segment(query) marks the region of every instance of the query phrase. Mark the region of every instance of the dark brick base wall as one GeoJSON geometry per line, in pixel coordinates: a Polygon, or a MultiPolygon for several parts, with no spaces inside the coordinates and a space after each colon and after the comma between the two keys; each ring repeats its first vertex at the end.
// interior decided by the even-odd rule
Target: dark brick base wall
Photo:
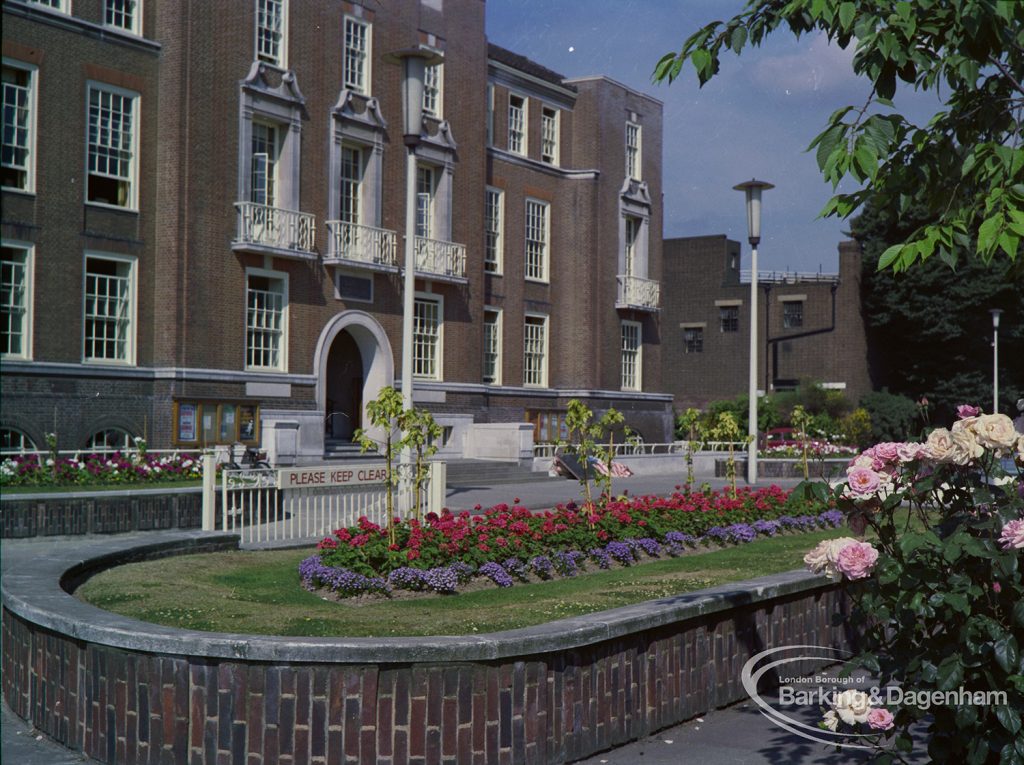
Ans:
{"type": "MultiPolygon", "coordinates": [[[[568,763],[744,698],[740,669],[752,654],[772,646],[804,644],[849,648],[851,636],[844,628],[830,626],[833,613],[847,613],[848,603],[839,587],[828,586],[571,650],[492,661],[425,665],[275,664],[144,653],[87,643],[52,633],[3,610],[3,694],[14,711],[63,744],[106,763],[173,763],[183,765],[340,764],[493,765],[568,763]]],[[[786,666],[789,672],[811,672],[816,664],[786,666]]]]}
{"type": "Polygon", "coordinates": [[[197,491],[185,493],[141,495],[137,496],[98,496],[69,498],[56,494],[45,499],[4,499],[0,507],[0,537],[5,538],[23,538],[41,536],[120,533],[148,530],[200,528],[202,520],[202,492],[197,491]]]}
{"type": "MultiPolygon", "coordinates": [[[[802,461],[798,460],[768,460],[760,459],[757,464],[759,478],[803,478],[803,473],[802,461]]],[[[828,479],[844,476],[849,460],[834,460],[822,461],[809,460],[808,465],[809,476],[813,479],[822,478],[828,479]]],[[[727,459],[716,459],[715,468],[715,476],[719,478],[727,477],[727,459]]],[[[738,458],[735,462],[736,475],[741,478],[746,475],[747,460],[738,458]]]]}

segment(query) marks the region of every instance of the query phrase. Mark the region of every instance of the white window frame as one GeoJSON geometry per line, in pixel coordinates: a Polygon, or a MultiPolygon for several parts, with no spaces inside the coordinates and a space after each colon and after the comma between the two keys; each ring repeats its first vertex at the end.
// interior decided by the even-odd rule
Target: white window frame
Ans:
{"type": "Polygon", "coordinates": [[[524,317],[523,328],[523,387],[530,387],[545,388],[549,387],[549,360],[550,356],[549,337],[549,329],[550,323],[548,314],[532,313],[527,312],[524,317]],[[528,380],[529,368],[528,359],[531,355],[528,347],[529,339],[527,327],[537,323],[529,320],[541,320],[543,329],[542,340],[541,367],[539,371],[540,382],[532,382],[528,380]]]}
{"type": "Polygon", "coordinates": [[[337,268],[334,271],[334,278],[333,282],[334,290],[334,299],[348,303],[358,303],[373,304],[375,297],[375,282],[372,273],[361,271],[337,268]],[[346,276],[359,279],[368,282],[370,287],[370,295],[369,299],[357,298],[350,296],[341,295],[340,283],[341,279],[346,276]]]}
{"type": "MultiPolygon", "coordinates": [[[[24,170],[26,176],[25,187],[3,185],[3,190],[29,194],[35,194],[37,139],[38,78],[38,67],[12,58],[2,57],[2,66],[23,71],[27,73],[29,80],[27,96],[28,121],[27,130],[27,161],[24,170]]],[[[10,167],[19,167],[14,164],[10,167]]]]}
{"type": "Polygon", "coordinates": [[[338,202],[338,220],[356,225],[362,225],[364,217],[363,212],[363,196],[366,167],[367,149],[361,145],[343,142],[340,147],[339,175],[338,180],[339,187],[338,202]],[[346,162],[346,154],[352,152],[356,153],[358,159],[356,163],[357,173],[353,176],[346,175],[346,167],[352,167],[351,163],[346,162]],[[352,199],[352,210],[346,210],[346,199],[352,199]],[[351,221],[346,219],[347,212],[351,216],[351,221]],[[346,193],[345,189],[352,189],[352,193],[346,193]]]}
{"type": "Polygon", "coordinates": [[[484,310],[483,358],[482,362],[481,379],[484,384],[498,386],[502,385],[503,332],[503,309],[485,305],[484,310]],[[492,379],[488,379],[487,368],[489,357],[493,357],[494,365],[492,379]],[[489,343],[488,332],[488,326],[492,327],[493,337],[489,343]],[[488,314],[493,314],[496,319],[492,322],[487,322],[488,314]]]}
{"type": "Polygon", "coordinates": [[[621,390],[641,391],[643,382],[643,347],[642,324],[638,322],[623,320],[620,328],[621,350],[621,390]],[[627,340],[631,330],[635,330],[635,346],[628,344],[627,340]]]}
{"type": "Polygon", "coordinates": [[[413,328],[413,378],[419,380],[428,380],[443,381],[444,377],[444,297],[438,293],[414,292],[413,328]],[[422,374],[415,371],[422,363],[423,357],[417,353],[420,344],[417,338],[423,333],[417,333],[416,326],[416,304],[421,304],[426,302],[431,302],[435,304],[437,313],[436,338],[434,345],[434,365],[433,374],[422,374]]]}
{"type": "Polygon", "coordinates": [[[288,130],[287,126],[263,118],[254,118],[251,122],[250,145],[250,164],[249,201],[271,207],[281,207],[280,191],[281,181],[280,174],[284,137],[288,130]],[[272,157],[269,152],[256,152],[253,145],[258,127],[273,131],[274,152],[272,157]],[[261,162],[263,163],[264,184],[262,201],[257,200],[256,172],[261,162]]]}
{"type": "Polygon", "coordinates": [[[143,0],[104,0],[103,21],[104,26],[138,35],[142,35],[142,10],[143,0]],[[108,16],[115,14],[127,15],[130,13],[130,25],[113,23],[108,20],[108,16]],[[131,6],[131,11],[126,9],[131,6]]]}
{"type": "Polygon", "coordinates": [[[642,176],[642,128],[639,122],[632,120],[627,121],[625,129],[626,176],[634,180],[641,180],[642,176]]]}
{"type": "Polygon", "coordinates": [[[261,268],[247,267],[245,271],[245,280],[243,361],[244,370],[271,372],[288,372],[288,353],[290,334],[290,289],[288,273],[261,268]],[[281,329],[278,366],[249,365],[250,347],[249,298],[250,289],[249,284],[251,277],[260,277],[278,281],[282,283],[281,329]]]}
{"type": "Polygon", "coordinates": [[[289,13],[288,0],[255,0],[254,39],[254,60],[262,62],[281,69],[287,69],[287,59],[288,23],[289,13]],[[271,3],[280,7],[280,28],[278,32],[277,49],[277,55],[261,50],[262,30],[266,28],[271,36],[276,32],[273,28],[264,26],[261,21],[264,15],[261,11],[271,3]]]}
{"type": "Polygon", "coordinates": [[[541,162],[555,166],[559,166],[560,142],[560,109],[544,106],[541,112],[541,162]]]}
{"type": "Polygon", "coordinates": [[[485,273],[500,276],[503,272],[504,233],[505,215],[504,209],[505,195],[503,189],[487,186],[485,192],[485,236],[484,267],[485,273]],[[492,205],[491,201],[493,195],[497,201],[492,205]],[[493,208],[495,215],[490,214],[493,208]]]}
{"type": "Polygon", "coordinates": [[[138,315],[138,260],[134,257],[109,252],[85,251],[82,263],[82,328],[81,343],[83,364],[134,366],[136,362],[138,315]],[[88,299],[88,259],[103,260],[126,264],[129,270],[127,281],[128,319],[128,328],[125,341],[125,357],[112,359],[87,356],[87,324],[86,307],[88,299]]]}
{"type": "Polygon", "coordinates": [[[416,196],[415,236],[427,239],[438,239],[434,236],[436,227],[435,213],[438,178],[438,169],[431,165],[417,164],[416,196]],[[427,190],[423,192],[421,183],[424,177],[428,180],[427,190]]]}
{"type": "Polygon", "coordinates": [[[524,156],[528,156],[529,146],[529,98],[525,95],[510,92],[508,99],[508,151],[524,156]],[[521,107],[513,106],[513,99],[519,99],[522,103],[521,107]],[[513,125],[518,121],[520,130],[513,131],[513,125]],[[514,116],[514,110],[519,112],[518,120],[514,116]]]}
{"type": "Polygon", "coordinates": [[[638,276],[640,261],[640,243],[643,221],[638,217],[627,215],[624,220],[624,274],[628,276],[638,276]]]}
{"type": "Polygon", "coordinates": [[[66,14],[71,14],[71,0],[28,0],[29,3],[66,14]]]}
{"type": "Polygon", "coordinates": [[[550,203],[541,199],[527,198],[525,202],[524,229],[524,268],[525,280],[543,283],[548,283],[550,271],[551,209],[550,203]],[[531,205],[539,205],[543,210],[543,240],[531,239],[532,228],[531,217],[531,205]],[[532,266],[530,254],[531,244],[541,244],[541,261],[539,270],[532,266]]]}
{"type": "Polygon", "coordinates": [[[423,100],[423,115],[439,120],[443,119],[444,83],[444,64],[425,66],[424,75],[423,100]]]}
{"type": "Polygon", "coordinates": [[[32,356],[32,334],[33,324],[35,247],[33,243],[5,240],[2,248],[21,251],[24,255],[24,263],[23,268],[24,282],[22,288],[24,303],[21,307],[22,313],[22,347],[20,353],[0,353],[0,358],[11,360],[30,360],[32,356]]]}
{"type": "Polygon", "coordinates": [[[17,440],[19,442],[17,446],[4,447],[0,444],[0,458],[37,451],[37,446],[30,436],[20,429],[12,426],[4,426],[0,428],[0,433],[8,433],[11,441],[17,440]]]}
{"type": "Polygon", "coordinates": [[[343,21],[342,36],[342,82],[344,88],[363,95],[371,95],[371,69],[373,40],[372,33],[372,24],[360,18],[346,14],[343,21]],[[354,76],[354,72],[349,65],[350,54],[349,37],[348,33],[350,25],[362,26],[365,45],[365,51],[357,51],[352,55],[361,58],[361,70],[358,77],[354,76]]]}
{"type": "Polygon", "coordinates": [[[101,82],[89,80],[87,84],[86,102],[85,171],[85,181],[83,190],[86,204],[120,210],[138,211],[139,161],[140,146],[139,137],[139,125],[141,113],[141,98],[139,93],[101,82]],[[95,172],[98,177],[106,177],[127,180],[129,187],[128,199],[124,205],[92,200],[89,199],[89,177],[94,174],[90,170],[90,160],[93,145],[90,140],[90,115],[92,107],[92,94],[97,91],[104,92],[131,100],[132,108],[130,135],[131,142],[128,177],[95,172]]]}

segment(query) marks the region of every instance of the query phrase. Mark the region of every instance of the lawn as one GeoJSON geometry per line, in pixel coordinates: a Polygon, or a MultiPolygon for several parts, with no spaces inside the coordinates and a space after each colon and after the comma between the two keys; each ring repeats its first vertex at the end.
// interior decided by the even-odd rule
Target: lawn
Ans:
{"type": "Polygon", "coordinates": [[[692,553],[640,565],[584,574],[574,578],[413,599],[342,602],[327,601],[300,588],[297,566],[310,550],[235,552],[183,556],[121,566],[98,574],[76,591],[75,596],[104,609],[156,624],[196,630],[294,636],[337,636],[368,637],[472,634],[519,628],[575,615],[579,615],[803,567],[803,555],[821,540],[850,534],[846,528],[766,538],[734,547],[692,553]]]}

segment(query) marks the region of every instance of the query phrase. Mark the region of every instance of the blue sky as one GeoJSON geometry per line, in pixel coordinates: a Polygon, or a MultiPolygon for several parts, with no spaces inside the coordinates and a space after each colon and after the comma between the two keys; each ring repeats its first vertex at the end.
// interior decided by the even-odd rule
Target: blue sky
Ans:
{"type": "MultiPolygon", "coordinates": [[[[744,259],[748,256],[743,195],[731,187],[754,176],[777,186],[764,194],[760,270],[837,271],[837,245],[848,225],[843,221],[816,218],[832,191],[820,176],[813,152],[804,152],[836,107],[863,103],[869,92],[868,82],[852,75],[853,46],[844,51],[817,34],[797,40],[787,31],[778,31],[760,48],[746,48],[741,56],[724,55],[720,73],[701,89],[690,67],[671,86],[651,84],[651,73],[662,54],[678,49],[689,34],[714,19],[727,19],[743,9],[743,0],[487,0],[487,35],[492,42],[526,56],[568,77],[602,74],[660,99],[664,105],[664,204],[666,237],[725,233],[743,244],[744,259]]],[[[907,91],[897,93],[896,105],[920,125],[938,108],[937,98],[907,91]]]]}

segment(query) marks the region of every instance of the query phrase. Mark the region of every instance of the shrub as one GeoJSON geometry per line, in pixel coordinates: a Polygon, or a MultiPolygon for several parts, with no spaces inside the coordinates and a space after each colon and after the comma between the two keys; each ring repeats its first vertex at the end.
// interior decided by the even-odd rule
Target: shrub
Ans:
{"type": "Polygon", "coordinates": [[[905,396],[891,393],[886,389],[863,395],[860,403],[870,416],[872,425],[871,438],[873,442],[899,442],[907,440],[911,435],[919,411],[916,402],[905,396]]]}

